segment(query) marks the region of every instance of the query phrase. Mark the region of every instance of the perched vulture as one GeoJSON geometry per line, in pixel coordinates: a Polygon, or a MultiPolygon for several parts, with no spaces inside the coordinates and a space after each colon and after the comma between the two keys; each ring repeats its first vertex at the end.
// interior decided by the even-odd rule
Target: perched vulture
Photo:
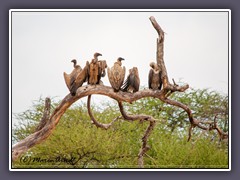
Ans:
{"type": "Polygon", "coordinates": [[[77,76],[73,82],[71,83],[70,87],[70,91],[72,96],[75,96],[77,89],[82,86],[83,83],[87,81],[89,68],[89,62],[87,61],[85,66],[77,76]]]}
{"type": "Polygon", "coordinates": [[[106,73],[105,68],[106,70],[107,66],[106,60],[99,60],[98,62],[100,71],[101,77],[105,77],[106,73]]]}
{"type": "Polygon", "coordinates": [[[123,84],[123,83],[125,76],[125,67],[121,67],[122,63],[121,61],[125,59],[122,58],[120,57],[116,60],[118,61],[114,63],[113,67],[107,69],[107,70],[109,81],[111,85],[115,92],[119,91],[121,87],[123,84]]]}
{"type": "Polygon", "coordinates": [[[80,65],[77,65],[77,61],[74,59],[70,62],[73,62],[74,65],[73,66],[74,68],[70,74],[65,73],[65,72],[63,73],[65,82],[69,90],[70,90],[71,87],[70,87],[73,82],[76,78],[79,73],[80,73],[82,69],[80,65]]]}
{"type": "Polygon", "coordinates": [[[123,84],[122,89],[121,87],[122,91],[131,92],[131,93],[136,92],[139,90],[140,82],[140,80],[137,67],[133,67],[132,69],[129,69],[129,74],[127,78],[123,84]]]}
{"type": "Polygon", "coordinates": [[[162,86],[161,73],[159,66],[156,63],[152,62],[151,61],[150,66],[151,68],[149,72],[148,81],[149,89],[158,90],[160,90],[162,86]]]}
{"type": "Polygon", "coordinates": [[[98,56],[102,56],[103,55],[99,53],[95,53],[94,56],[94,60],[93,58],[89,66],[88,80],[88,84],[93,85],[99,84],[99,83],[101,76],[101,72],[98,60],[98,56]]]}

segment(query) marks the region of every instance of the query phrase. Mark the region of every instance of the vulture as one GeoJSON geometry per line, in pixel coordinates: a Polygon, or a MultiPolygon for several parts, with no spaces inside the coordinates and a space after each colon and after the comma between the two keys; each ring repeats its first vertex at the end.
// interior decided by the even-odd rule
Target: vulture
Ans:
{"type": "Polygon", "coordinates": [[[94,56],[94,60],[93,58],[89,66],[88,80],[88,84],[93,85],[99,84],[101,76],[101,71],[98,60],[98,56],[102,56],[103,55],[99,53],[95,53],[94,56]]]}
{"type": "Polygon", "coordinates": [[[132,69],[129,69],[129,74],[127,78],[123,84],[122,89],[121,87],[122,91],[129,92],[133,93],[138,91],[139,89],[140,84],[140,80],[137,67],[133,67],[132,69]]]}
{"type": "Polygon", "coordinates": [[[106,70],[107,66],[106,60],[99,60],[98,62],[100,70],[101,77],[105,77],[106,73],[105,68],[106,70]]]}
{"type": "Polygon", "coordinates": [[[114,63],[113,67],[107,69],[107,70],[109,81],[111,85],[115,92],[118,92],[123,84],[123,83],[125,76],[125,66],[121,67],[122,63],[121,61],[124,60],[122,57],[120,57],[116,60],[118,61],[114,63]]]}
{"type": "Polygon", "coordinates": [[[148,81],[149,89],[158,90],[160,90],[162,86],[161,73],[159,66],[156,63],[152,62],[151,61],[150,66],[151,68],[149,72],[148,81]]]}
{"type": "Polygon", "coordinates": [[[105,77],[106,73],[105,68],[106,70],[107,66],[106,60],[100,60],[98,61],[99,69],[99,74],[98,79],[99,77],[99,83],[97,84],[103,84],[103,83],[100,79],[102,78],[100,77],[105,77]]]}
{"type": "Polygon", "coordinates": [[[87,81],[89,68],[89,63],[87,60],[85,67],[81,70],[80,74],[79,72],[75,79],[71,84],[70,87],[70,91],[72,96],[75,96],[77,89],[82,86],[83,83],[87,81]]]}
{"type": "Polygon", "coordinates": [[[78,60],[74,59],[70,62],[73,62],[73,66],[74,68],[70,74],[65,73],[65,72],[63,73],[65,82],[69,90],[70,90],[71,86],[71,85],[76,78],[79,73],[80,73],[82,69],[80,65],[77,65],[77,61],[78,60]]]}

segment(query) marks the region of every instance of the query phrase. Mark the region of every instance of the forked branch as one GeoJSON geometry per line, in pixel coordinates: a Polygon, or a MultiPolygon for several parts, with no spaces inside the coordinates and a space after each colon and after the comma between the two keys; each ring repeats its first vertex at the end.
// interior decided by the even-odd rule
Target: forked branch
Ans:
{"type": "MultiPolygon", "coordinates": [[[[27,151],[34,146],[42,142],[48,138],[52,133],[62,116],[65,112],[73,103],[82,98],[94,94],[98,94],[107,96],[118,101],[128,102],[130,103],[139,99],[146,97],[156,97],[162,96],[163,92],[159,91],[155,92],[150,90],[144,90],[134,93],[120,92],[116,93],[111,87],[105,86],[100,85],[92,86],[87,85],[79,88],[75,96],[67,95],[56,108],[53,112],[49,119],[45,112],[41,122],[46,122],[44,126],[38,126],[42,128],[37,128],[37,131],[27,137],[16,144],[12,148],[12,160],[14,161],[21,155],[27,151]]],[[[96,121],[89,107],[88,111],[93,123],[99,127],[106,129],[110,127],[111,123],[109,124],[102,124],[96,121]]],[[[90,99],[88,99],[88,106],[90,107],[90,99]]],[[[45,109],[49,109],[46,106],[45,109]]],[[[47,106],[51,107],[48,104],[47,106]]],[[[112,123],[116,120],[116,118],[112,123]]],[[[143,117],[146,118],[148,117],[143,117]]]]}
{"type": "Polygon", "coordinates": [[[121,101],[118,101],[119,108],[122,115],[124,119],[132,121],[136,120],[145,121],[149,121],[149,125],[145,132],[145,133],[142,139],[142,147],[140,149],[138,156],[138,163],[139,167],[143,168],[144,166],[144,162],[143,158],[145,153],[149,150],[150,147],[147,144],[148,137],[149,137],[156,123],[156,121],[152,116],[144,115],[128,115],[124,110],[124,108],[121,101]]]}
{"type": "Polygon", "coordinates": [[[112,122],[108,124],[104,124],[99,122],[95,119],[91,110],[91,104],[90,106],[91,102],[91,95],[88,96],[87,105],[88,113],[92,121],[92,124],[96,125],[96,126],[106,130],[110,128],[114,122],[121,118],[122,117],[116,117],[112,122]]]}

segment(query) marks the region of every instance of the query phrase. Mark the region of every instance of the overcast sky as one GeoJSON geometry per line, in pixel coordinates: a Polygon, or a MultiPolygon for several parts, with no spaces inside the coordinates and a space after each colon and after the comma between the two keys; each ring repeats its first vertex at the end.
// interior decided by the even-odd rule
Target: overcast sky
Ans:
{"type": "MultiPolygon", "coordinates": [[[[79,64],[83,66],[87,60],[91,60],[95,52],[99,52],[103,55],[100,59],[107,59],[107,63],[110,68],[119,56],[125,58],[123,64],[127,70],[134,66],[138,67],[141,82],[141,86],[147,86],[149,66],[150,61],[156,61],[156,42],[157,34],[148,17],[153,16],[165,32],[164,57],[165,63],[170,81],[173,77],[176,82],[181,81],[190,85],[190,87],[198,89],[208,88],[228,95],[228,12],[12,12],[12,112],[17,113],[25,111],[32,105],[32,101],[37,99],[41,96],[44,98],[48,96],[62,99],[69,93],[64,81],[63,72],[70,73],[73,67],[70,61],[77,58],[79,64]]],[[[108,78],[106,75],[102,80],[105,85],[109,85],[108,78]]]]}

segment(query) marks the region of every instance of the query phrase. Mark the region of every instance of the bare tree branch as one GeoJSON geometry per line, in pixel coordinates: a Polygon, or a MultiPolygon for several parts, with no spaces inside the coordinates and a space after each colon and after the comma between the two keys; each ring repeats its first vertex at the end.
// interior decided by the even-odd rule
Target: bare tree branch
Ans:
{"type": "Polygon", "coordinates": [[[91,101],[91,95],[88,96],[87,105],[88,113],[91,119],[93,124],[94,124],[98,127],[102,128],[106,130],[111,127],[114,122],[120,118],[120,117],[115,118],[111,123],[107,124],[103,124],[98,122],[94,117],[92,113],[90,105],[91,101]]]}
{"type": "Polygon", "coordinates": [[[157,46],[157,60],[156,58],[157,63],[160,68],[161,72],[161,77],[163,85],[163,88],[166,89],[166,88],[169,84],[169,82],[167,72],[164,61],[164,32],[153,16],[152,16],[149,18],[153,26],[157,32],[158,33],[157,46]]]}
{"type": "Polygon", "coordinates": [[[51,102],[50,98],[46,98],[45,101],[45,105],[43,115],[41,120],[40,121],[39,125],[36,127],[35,132],[39,131],[40,130],[48,123],[50,114],[51,102]]]}
{"type": "Polygon", "coordinates": [[[118,101],[119,108],[122,115],[124,119],[132,121],[136,120],[145,121],[149,121],[149,125],[145,132],[145,133],[142,139],[142,147],[140,149],[138,156],[138,163],[139,167],[143,168],[144,166],[144,162],[143,158],[145,154],[149,149],[150,148],[147,144],[148,137],[149,137],[155,125],[156,121],[152,116],[144,115],[127,115],[127,113],[125,112],[121,101],[118,101]]]}
{"type": "MultiPolygon", "coordinates": [[[[61,117],[70,106],[79,99],[92,94],[98,94],[107,96],[114,99],[118,101],[122,101],[131,103],[131,102],[135,101],[144,97],[156,97],[160,96],[164,92],[160,91],[155,92],[150,90],[145,90],[134,93],[120,92],[114,92],[114,91],[111,87],[99,85],[93,86],[88,86],[90,85],[86,86],[83,86],[78,89],[77,92],[76,96],[72,96],[69,94],[66,96],[56,108],[53,112],[45,126],[40,129],[19,142],[12,147],[12,160],[15,161],[20,155],[24,153],[32,147],[40,143],[49,137],[52,133],[59,121],[61,117]]],[[[91,112],[90,111],[91,117],[92,121],[94,118],[91,112]]],[[[97,121],[95,120],[95,125],[97,124],[101,127],[101,124],[96,123],[97,121]]],[[[47,121],[46,119],[42,119],[41,121],[47,121]]],[[[90,106],[90,101],[89,104],[90,106]]]]}

